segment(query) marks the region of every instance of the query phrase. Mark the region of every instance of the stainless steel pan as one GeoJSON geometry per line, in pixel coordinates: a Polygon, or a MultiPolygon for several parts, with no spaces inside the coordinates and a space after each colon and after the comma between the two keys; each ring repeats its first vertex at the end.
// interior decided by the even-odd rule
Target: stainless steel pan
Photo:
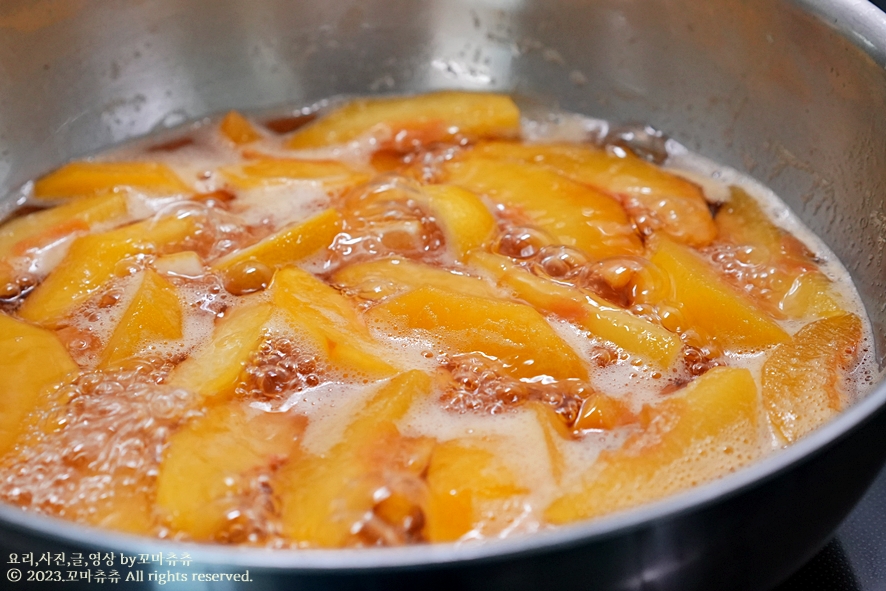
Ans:
{"type": "MultiPolygon", "coordinates": [[[[0,5],[0,194],[9,194],[5,207],[14,205],[16,186],[66,160],[157,129],[231,108],[262,108],[285,104],[306,105],[333,94],[409,93],[444,87],[502,90],[617,122],[643,121],[659,128],[692,149],[748,173],[772,187],[829,244],[853,274],[874,326],[880,363],[886,351],[886,71],[886,15],[860,0],[347,0],[101,0],[7,0],[0,5]]],[[[867,487],[886,457],[886,389],[881,382],[868,397],[799,443],[727,478],[637,510],[532,536],[458,547],[450,545],[352,551],[275,552],[206,546],[184,547],[104,532],[0,506],[0,550],[12,552],[99,547],[119,552],[188,551],[195,561],[181,572],[250,572],[252,588],[325,588],[630,589],[763,589],[781,579],[819,548],[867,487]]]]}

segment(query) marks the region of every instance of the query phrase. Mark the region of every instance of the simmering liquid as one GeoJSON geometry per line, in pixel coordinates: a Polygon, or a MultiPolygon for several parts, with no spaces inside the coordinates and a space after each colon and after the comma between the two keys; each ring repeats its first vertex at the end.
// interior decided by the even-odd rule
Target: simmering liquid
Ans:
{"type": "Polygon", "coordinates": [[[439,93],[420,97],[329,102],[316,112],[275,118],[229,114],[150,137],[56,170],[25,187],[29,207],[0,227],[0,499],[28,510],[125,531],[176,539],[286,547],[337,547],[479,540],[525,533],[631,508],[722,476],[802,437],[863,395],[872,378],[870,330],[860,301],[840,261],[765,187],[646,129],[613,129],[604,122],[564,113],[521,113],[508,97],[487,94],[439,93]]]}

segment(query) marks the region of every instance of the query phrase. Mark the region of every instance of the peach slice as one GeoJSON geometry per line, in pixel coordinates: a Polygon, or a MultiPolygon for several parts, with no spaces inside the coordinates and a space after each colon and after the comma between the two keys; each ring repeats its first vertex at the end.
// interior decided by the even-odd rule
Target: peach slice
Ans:
{"type": "Polygon", "coordinates": [[[671,286],[671,304],[680,309],[689,328],[696,330],[702,337],[718,343],[727,348],[752,349],[766,348],[788,340],[787,333],[747,297],[732,287],[716,272],[712,266],[689,248],[662,237],[650,261],[668,275],[671,286]]]}
{"type": "Polygon", "coordinates": [[[679,338],[662,327],[609,304],[587,292],[539,277],[513,263],[508,257],[482,252],[473,252],[468,258],[468,263],[487,271],[497,280],[499,285],[513,290],[516,296],[542,311],[554,314],[578,325],[600,338],[611,342],[631,353],[663,367],[668,367],[675,359],[682,345],[679,338]]]}
{"type": "Polygon", "coordinates": [[[496,220],[476,194],[452,185],[429,185],[422,188],[423,195],[418,199],[427,207],[444,234],[447,246],[451,249],[456,259],[462,261],[469,251],[481,247],[492,239],[496,230],[496,220]]]}
{"type": "Polygon", "coordinates": [[[223,400],[232,394],[246,365],[268,335],[267,325],[273,313],[273,306],[267,302],[251,300],[230,312],[218,323],[210,340],[201,346],[187,359],[175,368],[169,376],[168,383],[173,386],[185,389],[198,395],[204,399],[213,398],[223,400]]]}
{"type": "Polygon", "coordinates": [[[844,313],[840,299],[831,282],[818,268],[807,248],[789,233],[776,226],[762,210],[757,201],[740,188],[732,186],[729,201],[720,208],[715,220],[721,239],[749,249],[748,255],[764,270],[767,277],[765,287],[756,297],[758,303],[775,316],[799,319],[819,318],[844,313]]]}
{"type": "Polygon", "coordinates": [[[143,272],[142,280],[133,300],[129,305],[110,338],[101,356],[99,367],[108,367],[135,356],[154,343],[179,339],[182,337],[182,306],[175,287],[150,268],[143,272]]]}
{"type": "Polygon", "coordinates": [[[483,508],[528,492],[515,481],[509,469],[490,451],[478,446],[468,439],[464,440],[456,439],[439,444],[434,448],[427,472],[427,479],[430,495],[426,516],[425,535],[430,542],[456,541],[470,531],[481,517],[483,508]]]}
{"type": "Polygon", "coordinates": [[[79,199],[48,209],[39,211],[14,219],[0,227],[0,258],[24,254],[27,249],[44,246],[74,232],[87,230],[97,224],[123,218],[128,212],[126,198],[122,195],[100,195],[79,199]]]}
{"type": "Polygon", "coordinates": [[[722,476],[756,459],[761,454],[760,406],[755,382],[749,370],[717,367],[687,385],[684,389],[649,409],[651,417],[648,428],[631,435],[620,449],[602,452],[596,463],[582,477],[581,484],[556,499],[545,511],[545,516],[550,523],[561,524],[593,517],[654,500],[722,476]]]}
{"type": "Polygon", "coordinates": [[[415,401],[430,394],[432,380],[426,373],[414,370],[396,376],[376,390],[345,427],[343,440],[333,446],[321,456],[306,455],[302,460],[285,465],[274,484],[276,490],[280,490],[283,531],[285,535],[299,543],[323,547],[340,547],[352,540],[360,524],[364,523],[380,502],[394,496],[412,498],[415,504],[422,504],[419,477],[425,469],[430,451],[430,440],[404,438],[393,423],[403,417],[415,401]],[[410,494],[417,487],[419,494],[410,494]]]}
{"type": "Polygon", "coordinates": [[[649,216],[653,229],[662,231],[676,241],[695,247],[706,246],[716,237],[717,231],[702,191],[697,185],[644,161],[630,153],[617,153],[587,146],[564,144],[525,144],[510,142],[486,142],[478,145],[474,150],[485,157],[543,165],[565,176],[621,198],[632,217],[649,216]]]}
{"type": "Polygon", "coordinates": [[[222,120],[219,126],[219,130],[225,137],[236,145],[244,145],[259,140],[262,136],[243,115],[236,111],[229,111],[222,120]]]}
{"type": "Polygon", "coordinates": [[[307,422],[305,417],[288,413],[271,413],[249,408],[244,402],[232,401],[213,408],[172,435],[160,466],[157,484],[157,508],[169,525],[199,541],[225,541],[225,536],[230,536],[229,524],[243,513],[263,509],[254,506],[262,500],[249,497],[258,494],[255,478],[270,476],[279,465],[287,461],[298,461],[299,443],[307,422]]]}
{"type": "Polygon", "coordinates": [[[136,255],[156,252],[183,242],[196,230],[196,223],[193,217],[168,217],[157,220],[148,220],[106,232],[84,236],[75,240],[62,261],[25,301],[19,312],[24,319],[43,325],[58,326],[76,306],[82,303],[114,277],[118,263],[125,258],[136,255]]]}
{"type": "Polygon", "coordinates": [[[397,371],[393,365],[378,355],[379,345],[370,335],[368,330],[352,305],[344,296],[309,273],[295,267],[288,267],[277,271],[270,288],[274,305],[288,313],[287,320],[291,328],[298,334],[305,336],[333,368],[352,378],[361,377],[375,379],[389,377],[397,371]]]}
{"type": "Polygon", "coordinates": [[[167,165],[154,162],[83,162],[69,163],[42,177],[35,182],[33,194],[36,199],[51,200],[86,197],[114,191],[127,187],[137,191],[155,195],[172,195],[189,193],[193,190],[179,178],[167,165]]]}
{"type": "Polygon", "coordinates": [[[792,443],[841,411],[847,404],[845,388],[841,387],[844,372],[852,365],[862,333],[861,319],[853,314],[845,314],[815,321],[801,328],[791,341],[779,345],[764,363],[762,374],[762,386],[763,402],[774,429],[786,442],[792,443]]]}
{"type": "Polygon", "coordinates": [[[39,405],[42,393],[79,369],[57,336],[52,332],[14,319],[4,314],[0,314],[0,457],[9,452],[23,431],[26,417],[39,405]]]}
{"type": "Polygon", "coordinates": [[[452,353],[477,352],[499,359],[511,374],[521,378],[548,375],[560,379],[576,377],[587,378],[587,371],[580,357],[551,327],[540,313],[531,307],[521,304],[463,294],[430,286],[425,286],[393,298],[371,309],[367,315],[382,330],[389,330],[398,336],[421,336],[435,340],[446,351],[452,353]]]}
{"type": "Polygon", "coordinates": [[[271,269],[298,262],[316,252],[331,245],[335,237],[341,229],[342,219],[339,213],[333,209],[328,209],[303,222],[284,228],[253,245],[230,254],[216,261],[211,267],[214,271],[223,273],[242,263],[253,261],[265,265],[271,269]]]}
{"type": "Polygon", "coordinates": [[[414,144],[425,145],[435,142],[454,141],[461,137],[477,138],[512,137],[519,135],[519,110],[509,97],[495,94],[448,91],[410,97],[359,99],[334,109],[314,122],[299,129],[287,142],[287,147],[294,149],[305,149],[344,144],[371,133],[378,136],[379,148],[395,147],[410,149],[414,144]]]}
{"type": "Polygon", "coordinates": [[[222,167],[218,170],[231,186],[237,189],[249,189],[266,187],[284,184],[295,181],[318,181],[328,188],[344,190],[368,180],[368,176],[336,160],[318,160],[263,157],[258,159],[241,164],[222,167]]]}
{"type": "Polygon", "coordinates": [[[486,158],[470,151],[461,158],[443,165],[442,180],[469,190],[523,213],[562,244],[578,248],[597,259],[642,253],[642,244],[632,228],[627,215],[621,205],[613,198],[592,188],[574,181],[544,166],[486,158]]]}
{"type": "Polygon", "coordinates": [[[497,294],[496,289],[482,279],[460,274],[399,258],[386,259],[354,264],[336,272],[331,279],[334,285],[341,286],[363,299],[377,301],[393,295],[427,285],[468,295],[494,298],[497,294]]]}

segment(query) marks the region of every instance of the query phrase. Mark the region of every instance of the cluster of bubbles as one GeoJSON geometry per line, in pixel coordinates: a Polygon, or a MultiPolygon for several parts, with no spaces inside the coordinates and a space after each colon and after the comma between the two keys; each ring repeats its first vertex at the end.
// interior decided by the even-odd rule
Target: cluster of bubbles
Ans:
{"type": "Polygon", "coordinates": [[[172,367],[162,359],[136,360],[117,370],[85,372],[50,395],[49,403],[29,428],[24,445],[7,457],[0,486],[1,499],[45,513],[59,515],[86,522],[95,522],[97,514],[118,495],[128,498],[139,495],[149,495],[157,478],[160,461],[170,433],[190,417],[192,401],[188,392],[160,384],[172,367]]]}
{"type": "Polygon", "coordinates": [[[266,340],[252,357],[243,372],[235,391],[238,396],[262,400],[278,400],[289,394],[319,385],[323,380],[323,369],[315,356],[304,354],[295,342],[283,337],[266,340]]]}

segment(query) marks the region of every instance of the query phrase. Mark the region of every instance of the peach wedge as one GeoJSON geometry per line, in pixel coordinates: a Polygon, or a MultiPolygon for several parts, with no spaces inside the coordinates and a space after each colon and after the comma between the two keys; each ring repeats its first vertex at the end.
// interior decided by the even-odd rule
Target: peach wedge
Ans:
{"type": "Polygon", "coordinates": [[[451,141],[459,137],[478,138],[513,137],[519,133],[519,110],[508,96],[484,93],[452,92],[438,92],[420,96],[410,97],[358,99],[332,110],[299,130],[288,140],[287,147],[294,149],[307,149],[344,144],[370,134],[377,134],[382,147],[392,146],[410,148],[415,140],[424,144],[442,141],[451,141]]]}

